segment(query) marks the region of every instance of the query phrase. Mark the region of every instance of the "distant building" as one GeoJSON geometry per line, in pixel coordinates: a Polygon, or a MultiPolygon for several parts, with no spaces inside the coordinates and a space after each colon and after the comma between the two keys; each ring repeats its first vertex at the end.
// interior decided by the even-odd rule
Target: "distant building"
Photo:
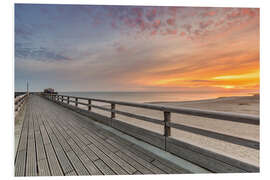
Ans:
{"type": "Polygon", "coordinates": [[[46,88],[45,90],[44,88],[44,93],[57,94],[57,92],[55,92],[53,88],[46,88]]]}

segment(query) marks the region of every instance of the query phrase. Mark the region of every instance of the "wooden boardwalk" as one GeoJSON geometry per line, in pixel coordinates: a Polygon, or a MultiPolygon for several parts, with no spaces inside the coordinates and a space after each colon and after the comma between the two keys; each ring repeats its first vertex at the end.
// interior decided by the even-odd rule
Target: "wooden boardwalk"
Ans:
{"type": "Polygon", "coordinates": [[[15,159],[15,176],[47,176],[92,175],[105,175],[148,174],[172,174],[187,173],[187,171],[178,167],[171,165],[148,152],[137,147],[132,143],[119,138],[119,137],[96,126],[88,122],[85,117],[47,100],[35,95],[31,95],[27,101],[25,111],[25,116],[15,159]]]}

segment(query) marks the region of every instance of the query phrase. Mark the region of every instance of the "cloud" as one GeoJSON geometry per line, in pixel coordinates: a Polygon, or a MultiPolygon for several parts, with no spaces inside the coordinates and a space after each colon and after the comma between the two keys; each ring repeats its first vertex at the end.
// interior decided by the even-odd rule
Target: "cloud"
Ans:
{"type": "Polygon", "coordinates": [[[211,17],[217,15],[217,11],[214,10],[212,11],[205,12],[200,15],[203,17],[211,17]]]}
{"type": "Polygon", "coordinates": [[[161,20],[158,19],[154,21],[153,26],[154,28],[158,28],[161,24],[161,20]]]}
{"type": "Polygon", "coordinates": [[[71,58],[64,56],[55,52],[53,52],[49,50],[46,48],[33,48],[23,47],[22,44],[17,44],[19,43],[15,44],[15,57],[17,58],[26,59],[30,59],[40,61],[64,61],[71,60],[71,58]]]}
{"type": "Polygon", "coordinates": [[[180,35],[181,37],[182,35],[182,37],[186,35],[186,33],[185,32],[181,32],[180,35]]]}
{"type": "Polygon", "coordinates": [[[167,33],[169,34],[173,34],[173,35],[177,34],[178,30],[176,29],[167,29],[167,33]]]}
{"type": "Polygon", "coordinates": [[[175,25],[175,22],[176,20],[172,18],[168,18],[170,19],[167,19],[167,24],[173,26],[175,25]]]}
{"type": "Polygon", "coordinates": [[[148,21],[154,21],[152,20],[156,17],[157,11],[157,10],[158,9],[154,8],[150,10],[146,13],[146,17],[148,21]]]}
{"type": "Polygon", "coordinates": [[[200,22],[200,28],[203,29],[204,29],[213,24],[215,22],[212,20],[207,20],[209,21],[200,22]]]}
{"type": "Polygon", "coordinates": [[[181,26],[186,30],[186,31],[190,33],[192,28],[192,25],[190,24],[185,24],[181,26]]]}
{"type": "Polygon", "coordinates": [[[33,34],[33,32],[31,30],[24,27],[16,27],[15,30],[15,37],[18,38],[16,37],[21,37],[25,39],[29,39],[33,34]]]}

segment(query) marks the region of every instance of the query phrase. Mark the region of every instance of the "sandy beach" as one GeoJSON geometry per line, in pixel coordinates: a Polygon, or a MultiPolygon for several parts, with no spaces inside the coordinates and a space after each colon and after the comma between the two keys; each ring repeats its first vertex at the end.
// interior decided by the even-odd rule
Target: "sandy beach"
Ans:
{"type": "MultiPolygon", "coordinates": [[[[246,114],[259,115],[259,95],[255,95],[253,96],[246,96],[224,97],[214,99],[190,101],[176,102],[152,102],[150,103],[177,107],[186,107],[209,110],[232,112],[246,114]]],[[[172,137],[207,149],[254,165],[259,166],[259,151],[254,149],[248,148],[218,140],[213,139],[179,130],[172,129],[172,137]]],[[[208,130],[253,140],[259,141],[259,126],[238,123],[208,118],[203,118],[195,116],[176,114],[172,112],[172,122],[208,130]]],[[[163,126],[158,125],[132,118],[120,115],[117,115],[116,118],[122,121],[159,133],[163,134],[163,126]]],[[[156,111],[117,105],[116,109],[155,118],[162,120],[163,116],[162,112],[156,111]]],[[[93,109],[93,111],[110,117],[110,113],[99,110],[93,109]]]]}

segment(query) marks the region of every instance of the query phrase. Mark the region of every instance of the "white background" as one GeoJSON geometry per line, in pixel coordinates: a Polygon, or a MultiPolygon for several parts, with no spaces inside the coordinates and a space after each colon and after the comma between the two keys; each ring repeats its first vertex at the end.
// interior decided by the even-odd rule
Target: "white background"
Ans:
{"type": "MultiPolygon", "coordinates": [[[[270,30],[269,26],[270,18],[270,3],[267,3],[267,0],[121,0],[48,0],[2,0],[0,5],[1,13],[1,29],[0,27],[1,35],[1,46],[0,50],[1,54],[0,65],[1,80],[0,87],[1,91],[0,124],[0,134],[0,175],[1,179],[30,179],[29,177],[25,178],[14,178],[14,114],[13,116],[14,79],[14,3],[24,3],[79,4],[136,5],[151,5],[174,6],[197,6],[220,7],[259,7],[260,9],[260,66],[260,77],[261,81],[260,86],[260,107],[261,113],[260,115],[261,123],[260,127],[261,135],[260,173],[232,174],[197,174],[175,175],[154,175],[132,176],[97,176],[91,177],[87,176],[81,177],[50,177],[49,179],[97,179],[123,180],[127,178],[131,180],[139,179],[147,179],[151,178],[160,179],[168,178],[173,179],[187,179],[191,180],[196,179],[205,179],[209,180],[224,179],[243,179],[247,180],[264,179],[269,179],[270,171],[270,166],[269,162],[270,158],[270,133],[270,121],[269,114],[270,108],[269,104],[270,90],[269,86],[270,82],[270,74],[269,51],[270,53],[269,36],[270,30]]],[[[33,179],[48,179],[47,177],[36,177],[33,179]]]]}

